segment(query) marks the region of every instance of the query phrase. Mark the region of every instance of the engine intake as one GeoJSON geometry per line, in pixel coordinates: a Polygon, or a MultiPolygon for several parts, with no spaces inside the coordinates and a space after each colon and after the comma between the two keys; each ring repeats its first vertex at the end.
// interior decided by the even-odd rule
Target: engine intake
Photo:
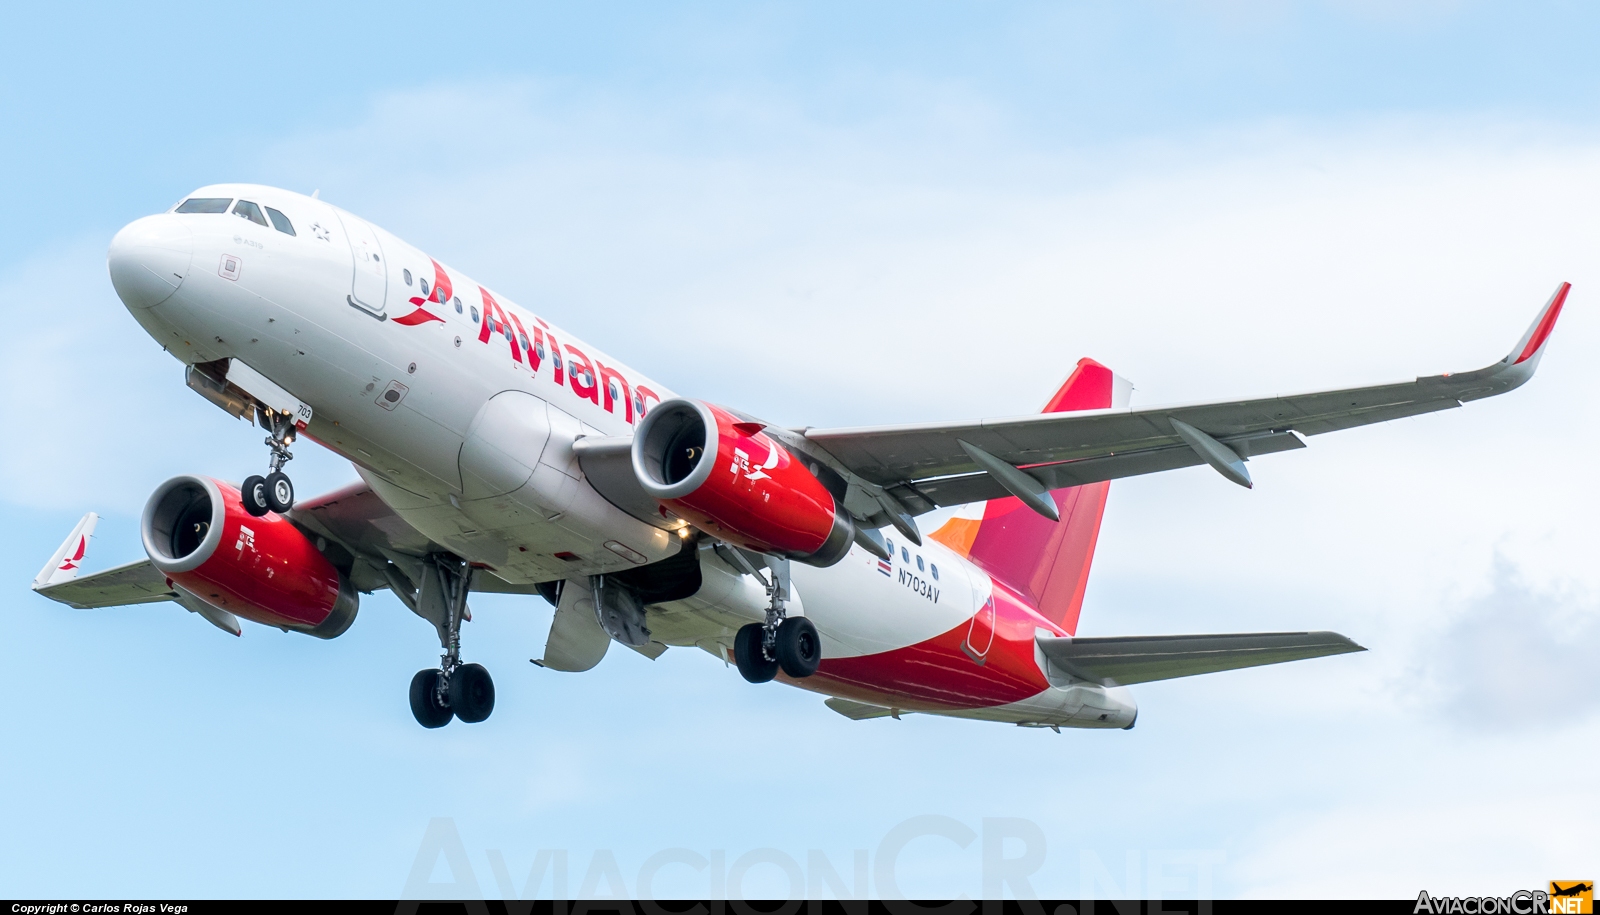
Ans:
{"type": "Polygon", "coordinates": [[[142,542],[153,565],[167,576],[168,580],[211,605],[252,621],[330,639],[342,634],[354,621],[360,597],[350,581],[288,520],[275,514],[252,518],[244,509],[237,488],[205,477],[185,475],[165,481],[149,498],[141,520],[142,542]]]}
{"type": "Polygon", "coordinates": [[[819,566],[830,566],[846,556],[854,539],[854,523],[812,468],[763,430],[763,424],[743,420],[719,406],[676,398],[662,403],[650,411],[635,430],[632,459],[635,476],[644,490],[680,516],[703,529],[747,549],[784,556],[819,566]]]}

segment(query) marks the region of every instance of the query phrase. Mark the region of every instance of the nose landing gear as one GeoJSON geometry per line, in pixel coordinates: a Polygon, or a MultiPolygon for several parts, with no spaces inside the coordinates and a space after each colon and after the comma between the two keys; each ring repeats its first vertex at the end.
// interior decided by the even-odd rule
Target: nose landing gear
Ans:
{"type": "Polygon", "coordinates": [[[495,700],[494,684],[487,670],[479,664],[460,662],[460,625],[466,617],[466,600],[474,570],[469,564],[452,556],[431,556],[424,567],[422,586],[415,596],[415,612],[436,624],[444,650],[439,668],[420,671],[413,678],[410,688],[411,709],[418,723],[427,728],[443,727],[454,717],[466,723],[477,723],[486,720],[493,711],[495,700]]]}
{"type": "Polygon", "coordinates": [[[294,504],[293,484],[281,468],[293,457],[289,449],[295,438],[295,426],[291,415],[270,410],[259,410],[258,415],[270,431],[265,443],[271,451],[270,470],[268,476],[251,475],[241,486],[241,497],[246,511],[253,516],[260,517],[271,511],[283,514],[291,510],[294,504]]]}

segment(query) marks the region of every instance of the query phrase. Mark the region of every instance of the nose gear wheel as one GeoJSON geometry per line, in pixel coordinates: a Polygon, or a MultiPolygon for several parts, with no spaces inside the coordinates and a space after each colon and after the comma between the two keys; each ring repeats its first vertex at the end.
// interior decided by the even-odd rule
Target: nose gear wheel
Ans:
{"type": "Polygon", "coordinates": [[[269,434],[264,441],[271,452],[269,473],[264,477],[257,475],[248,476],[241,486],[241,498],[247,512],[256,517],[264,516],[269,510],[284,515],[294,507],[294,490],[292,482],[281,468],[293,457],[289,447],[295,439],[295,425],[290,414],[258,408],[257,415],[261,425],[269,429],[269,434]]]}

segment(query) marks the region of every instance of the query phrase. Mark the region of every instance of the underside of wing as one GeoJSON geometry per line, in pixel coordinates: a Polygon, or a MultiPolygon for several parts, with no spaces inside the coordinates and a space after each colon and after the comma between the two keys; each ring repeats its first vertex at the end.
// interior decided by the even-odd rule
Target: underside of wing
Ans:
{"type": "Polygon", "coordinates": [[[1104,638],[1059,638],[1041,635],[1036,642],[1051,666],[1076,678],[1105,685],[1126,685],[1334,655],[1366,650],[1346,637],[1334,632],[1266,633],[1116,637],[1104,638]]]}
{"type": "Polygon", "coordinates": [[[1017,467],[1035,482],[1020,480],[1021,489],[1054,489],[1208,463],[1236,482],[1250,485],[1242,463],[1254,456],[1304,447],[1303,437],[1454,408],[1466,402],[1507,392],[1531,378],[1570,287],[1562,283],[1513,351],[1498,363],[1476,371],[1416,378],[1407,382],[1243,400],[1125,409],[1082,410],[963,422],[804,430],[803,438],[837,461],[841,470],[891,495],[910,513],[1019,493],[1019,478],[1005,482],[1007,468],[984,463],[985,459],[1017,467]]]}
{"type": "MultiPolygon", "coordinates": [[[[366,483],[355,483],[324,495],[298,502],[289,514],[290,520],[315,534],[330,538],[350,552],[355,559],[350,572],[353,582],[363,591],[399,588],[410,591],[421,578],[423,558],[433,553],[445,553],[447,549],[416,529],[389,506],[366,483]],[[397,570],[404,574],[398,579],[392,573],[397,570]]],[[[474,576],[472,587],[473,592],[536,593],[532,586],[510,584],[484,569],[474,576]]]]}
{"type": "Polygon", "coordinates": [[[297,502],[289,514],[289,518],[339,542],[354,553],[380,557],[387,551],[419,556],[440,548],[399,516],[364,483],[356,483],[321,496],[297,502]]]}
{"type": "Polygon", "coordinates": [[[169,586],[164,575],[147,559],[132,562],[96,573],[83,575],[67,581],[37,588],[37,593],[77,609],[93,609],[174,600],[178,595],[169,586]]]}

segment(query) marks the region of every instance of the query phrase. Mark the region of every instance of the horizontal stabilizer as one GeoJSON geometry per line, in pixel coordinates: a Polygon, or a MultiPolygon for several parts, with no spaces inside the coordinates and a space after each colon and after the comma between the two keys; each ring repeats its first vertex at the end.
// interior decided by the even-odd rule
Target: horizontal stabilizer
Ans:
{"type": "Polygon", "coordinates": [[[1076,678],[1106,685],[1127,685],[1366,650],[1362,646],[1335,632],[1302,632],[1078,638],[1059,638],[1041,634],[1036,641],[1051,666],[1076,678]]]}
{"type": "Polygon", "coordinates": [[[96,573],[80,576],[55,584],[36,587],[37,593],[77,609],[94,609],[175,600],[177,595],[168,585],[164,574],[154,567],[148,559],[142,559],[96,573]]]}

